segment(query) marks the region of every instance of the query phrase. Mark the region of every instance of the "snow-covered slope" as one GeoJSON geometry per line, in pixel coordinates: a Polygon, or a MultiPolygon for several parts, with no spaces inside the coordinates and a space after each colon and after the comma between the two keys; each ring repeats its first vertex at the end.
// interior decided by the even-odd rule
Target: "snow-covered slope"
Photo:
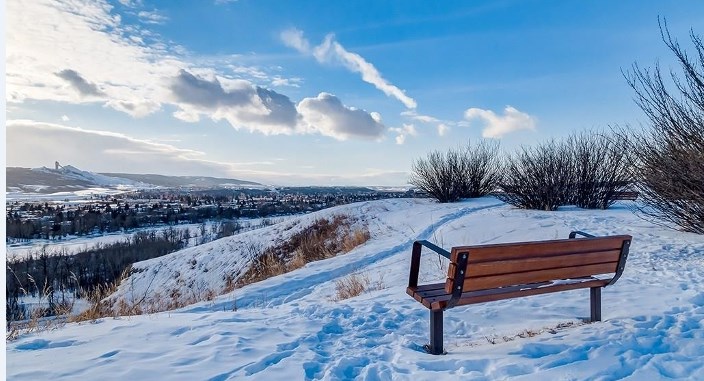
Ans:
{"type": "Polygon", "coordinates": [[[154,187],[148,184],[130,179],[103,175],[79,169],[70,165],[53,169],[45,167],[31,169],[27,168],[11,167],[6,168],[6,175],[7,179],[6,190],[10,199],[23,194],[44,194],[78,192],[89,190],[97,191],[102,190],[119,190],[154,187]]]}
{"type": "Polygon", "coordinates": [[[44,167],[34,170],[38,171],[52,173],[56,173],[66,178],[78,180],[100,187],[146,187],[149,185],[138,181],[135,181],[124,178],[108,176],[82,170],[70,165],[66,165],[58,169],[51,169],[44,167]]]}
{"type": "MultiPolygon", "coordinates": [[[[622,203],[607,211],[590,211],[568,208],[555,212],[517,210],[489,197],[450,205],[423,200],[387,200],[354,204],[327,210],[263,230],[190,249],[150,262],[138,265],[146,271],[167,274],[194,259],[209,270],[196,279],[204,281],[244,260],[240,245],[257,240],[284,239],[308,219],[330,214],[347,214],[367,224],[372,239],[345,255],[309,264],[301,269],[248,286],[215,299],[175,311],[146,316],[101,319],[95,323],[71,324],[57,330],[28,335],[7,344],[7,373],[10,380],[139,379],[200,380],[256,379],[289,380],[310,379],[433,380],[617,380],[704,379],[704,237],[665,229],[637,218],[622,203]],[[603,323],[580,324],[589,313],[589,291],[581,290],[454,308],[445,313],[445,346],[449,353],[443,356],[426,355],[421,346],[428,341],[428,311],[405,293],[412,240],[428,239],[448,248],[454,245],[563,238],[574,228],[599,235],[631,234],[634,238],[623,278],[603,291],[603,323]],[[334,301],[335,281],[354,271],[383,284],[382,288],[348,300],[334,301]]],[[[422,268],[421,282],[444,277],[444,269],[432,253],[426,254],[422,268]]]]}
{"type": "Polygon", "coordinates": [[[65,165],[54,169],[45,167],[29,169],[31,168],[10,167],[6,168],[6,188],[8,199],[19,198],[29,195],[67,194],[73,192],[79,193],[85,191],[108,193],[112,191],[121,191],[137,189],[168,188],[184,187],[189,188],[229,188],[252,187],[264,187],[260,184],[243,180],[197,176],[171,176],[147,174],[109,173],[98,173],[82,170],[71,165],[65,165]]]}

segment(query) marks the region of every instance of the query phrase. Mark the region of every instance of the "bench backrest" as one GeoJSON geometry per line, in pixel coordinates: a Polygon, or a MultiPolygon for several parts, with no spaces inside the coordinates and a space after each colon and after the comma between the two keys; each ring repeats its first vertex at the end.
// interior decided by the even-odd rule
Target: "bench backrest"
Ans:
{"type": "Polygon", "coordinates": [[[454,247],[451,252],[451,259],[445,289],[447,293],[452,293],[455,276],[464,276],[463,291],[471,291],[533,283],[548,282],[563,279],[572,279],[612,273],[620,274],[619,265],[623,269],[622,255],[627,255],[629,245],[632,237],[628,235],[567,239],[545,241],[454,247]],[[464,254],[466,265],[462,266],[464,254]]]}

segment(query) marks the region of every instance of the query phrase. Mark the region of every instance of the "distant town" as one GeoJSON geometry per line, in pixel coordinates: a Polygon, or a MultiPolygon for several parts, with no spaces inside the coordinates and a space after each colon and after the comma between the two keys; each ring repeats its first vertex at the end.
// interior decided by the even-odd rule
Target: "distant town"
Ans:
{"type": "Polygon", "coordinates": [[[58,239],[70,235],[80,235],[121,231],[146,227],[192,223],[200,223],[211,220],[235,220],[243,218],[262,218],[311,212],[339,205],[362,201],[406,197],[419,197],[423,195],[413,190],[399,191],[379,190],[363,187],[286,187],[273,189],[205,189],[201,190],[165,189],[139,190],[116,195],[95,195],[82,200],[43,201],[7,201],[6,206],[6,242],[36,239],[58,239]]]}

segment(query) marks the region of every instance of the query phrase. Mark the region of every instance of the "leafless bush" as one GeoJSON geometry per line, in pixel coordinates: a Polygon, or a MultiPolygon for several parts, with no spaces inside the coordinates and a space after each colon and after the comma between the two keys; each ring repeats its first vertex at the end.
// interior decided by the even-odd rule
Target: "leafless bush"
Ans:
{"type": "Polygon", "coordinates": [[[661,36],[665,44],[674,54],[680,66],[681,72],[670,71],[671,84],[666,84],[658,64],[651,70],[642,68],[636,63],[624,75],[636,94],[635,101],[645,113],[650,121],[650,128],[640,133],[633,132],[632,145],[635,155],[633,166],[642,205],[638,209],[646,218],[671,226],[677,226],[683,230],[704,234],[704,44],[700,35],[690,32],[695,54],[690,56],[669,33],[666,23],[662,22],[660,26],[661,36]]]}
{"type": "Polygon", "coordinates": [[[450,149],[446,152],[434,151],[428,154],[426,158],[417,159],[413,164],[411,178],[409,182],[441,202],[454,202],[461,198],[479,197],[485,195],[494,190],[499,176],[498,142],[482,141],[475,145],[468,143],[464,148],[450,149]]]}
{"type": "Polygon", "coordinates": [[[503,176],[499,183],[500,191],[495,195],[501,200],[517,207],[551,211],[562,205],[568,204],[572,196],[570,189],[576,180],[573,156],[568,145],[564,142],[552,140],[532,147],[523,147],[506,159],[503,176]]]}
{"type": "Polygon", "coordinates": [[[574,164],[571,168],[575,171],[575,181],[570,190],[572,194],[571,203],[583,208],[594,209],[606,209],[617,200],[618,193],[630,184],[629,169],[629,147],[621,141],[621,134],[587,131],[571,135],[566,142],[574,164]]]}

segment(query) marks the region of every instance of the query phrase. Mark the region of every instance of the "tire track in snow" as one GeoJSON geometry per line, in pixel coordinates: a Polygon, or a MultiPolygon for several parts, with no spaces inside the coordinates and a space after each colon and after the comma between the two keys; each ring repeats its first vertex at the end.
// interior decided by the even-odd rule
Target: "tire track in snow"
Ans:
{"type": "MultiPolygon", "coordinates": [[[[505,205],[503,202],[477,207],[466,207],[444,216],[423,230],[415,237],[385,250],[345,263],[341,266],[330,270],[308,275],[304,278],[272,279],[255,284],[244,289],[244,293],[237,295],[237,308],[249,308],[253,306],[261,307],[263,298],[268,307],[289,303],[310,294],[314,288],[320,284],[348,275],[352,272],[368,266],[410,249],[412,243],[416,240],[422,240],[431,238],[434,231],[446,224],[473,213],[505,205]],[[272,284],[262,286],[262,282],[272,284]]],[[[181,311],[194,313],[218,310],[231,307],[232,300],[224,300],[211,304],[182,309],[181,311]]]]}

